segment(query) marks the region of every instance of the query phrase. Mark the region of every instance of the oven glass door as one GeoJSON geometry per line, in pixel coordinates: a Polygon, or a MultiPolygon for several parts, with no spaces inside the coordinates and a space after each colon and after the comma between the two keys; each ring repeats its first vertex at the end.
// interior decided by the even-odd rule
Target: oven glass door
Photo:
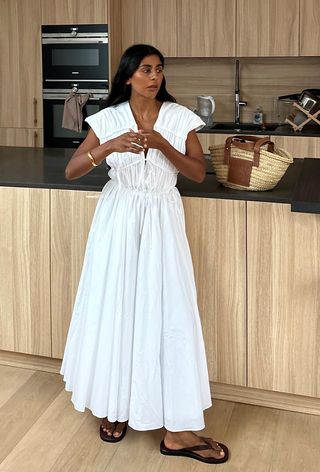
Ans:
{"type": "Polygon", "coordinates": [[[79,133],[75,131],[63,128],[62,127],[62,123],[64,104],[64,99],[44,99],[43,103],[44,123],[44,147],[51,147],[66,148],[64,147],[76,148],[83,141],[87,134],[89,128],[88,124],[84,121],[86,117],[98,112],[101,108],[101,100],[97,99],[89,100],[83,108],[83,122],[82,131],[79,133]]]}
{"type": "Polygon", "coordinates": [[[108,81],[108,43],[102,43],[70,42],[64,43],[50,43],[42,45],[43,67],[43,75],[44,81],[51,80],[92,80],[96,81],[101,80],[108,81]]]}

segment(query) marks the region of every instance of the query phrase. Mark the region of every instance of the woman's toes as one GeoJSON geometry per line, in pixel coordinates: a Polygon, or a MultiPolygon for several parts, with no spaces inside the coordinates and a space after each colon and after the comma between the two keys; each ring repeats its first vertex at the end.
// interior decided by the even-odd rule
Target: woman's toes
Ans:
{"type": "Polygon", "coordinates": [[[115,423],[109,422],[106,418],[102,423],[102,430],[107,433],[108,436],[112,436],[113,432],[115,428],[115,423]]]}
{"type": "Polygon", "coordinates": [[[113,435],[113,436],[117,438],[121,436],[123,434],[123,430],[125,426],[125,424],[124,422],[120,422],[119,424],[118,422],[114,430],[113,435]]]}

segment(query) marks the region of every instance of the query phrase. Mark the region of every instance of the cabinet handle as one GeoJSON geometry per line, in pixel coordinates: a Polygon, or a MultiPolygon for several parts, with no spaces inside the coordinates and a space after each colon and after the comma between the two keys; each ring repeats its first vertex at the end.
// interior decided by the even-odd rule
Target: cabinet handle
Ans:
{"type": "Polygon", "coordinates": [[[37,141],[38,135],[37,131],[34,131],[34,147],[37,147],[37,141]]]}
{"type": "Polygon", "coordinates": [[[33,100],[34,112],[34,125],[36,126],[38,122],[37,117],[37,100],[34,96],[33,100]]]}
{"type": "Polygon", "coordinates": [[[98,199],[100,197],[100,193],[99,195],[86,195],[86,198],[91,199],[98,199]]]}

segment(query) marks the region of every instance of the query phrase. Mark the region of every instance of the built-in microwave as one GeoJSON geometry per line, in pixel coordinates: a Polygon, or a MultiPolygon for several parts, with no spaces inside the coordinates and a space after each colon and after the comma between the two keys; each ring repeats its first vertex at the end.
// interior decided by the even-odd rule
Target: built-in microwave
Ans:
{"type": "Polygon", "coordinates": [[[93,83],[86,83],[84,88],[78,83],[62,83],[63,88],[49,88],[43,90],[43,106],[44,128],[44,147],[71,148],[77,148],[87,135],[88,127],[85,118],[97,112],[103,108],[108,94],[107,84],[99,84],[100,88],[93,83]],[[80,133],[72,130],[63,128],[62,123],[65,101],[71,91],[75,93],[84,94],[90,94],[89,98],[82,110],[83,120],[82,130],[80,133]]]}
{"type": "Polygon", "coordinates": [[[84,25],[42,25],[42,54],[43,76],[43,88],[46,88],[46,83],[52,81],[56,81],[76,80],[77,82],[86,81],[108,81],[108,24],[94,24],[84,25]]]}

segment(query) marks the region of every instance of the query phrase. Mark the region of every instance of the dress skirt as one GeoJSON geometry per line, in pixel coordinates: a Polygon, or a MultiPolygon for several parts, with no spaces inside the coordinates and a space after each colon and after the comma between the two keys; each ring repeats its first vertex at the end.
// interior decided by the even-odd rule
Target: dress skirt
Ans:
{"type": "Polygon", "coordinates": [[[170,431],[197,430],[204,428],[203,410],[211,406],[211,400],[203,338],[197,306],[192,263],[184,226],[184,218],[181,198],[176,188],[166,194],[125,190],[110,180],[106,185],[98,203],[88,239],[84,262],[70,327],[61,371],[66,383],[66,390],[72,391],[72,401],[78,412],[88,408],[99,418],[107,417],[111,421],[129,421],[129,426],[138,430],[146,430],[164,427],[170,431]]]}

